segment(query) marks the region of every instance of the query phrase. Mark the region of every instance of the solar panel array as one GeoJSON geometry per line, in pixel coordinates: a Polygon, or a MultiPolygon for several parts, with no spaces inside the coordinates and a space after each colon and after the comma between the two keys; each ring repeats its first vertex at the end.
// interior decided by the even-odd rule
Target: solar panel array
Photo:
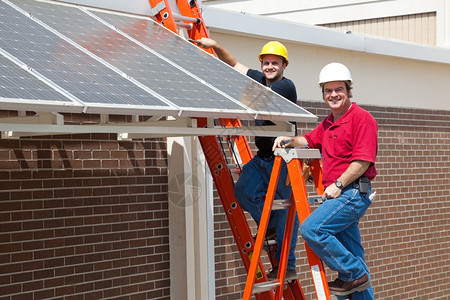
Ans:
{"type": "Polygon", "coordinates": [[[81,7],[28,0],[5,0],[0,3],[0,71],[0,108],[13,103],[27,107],[44,103],[54,104],[56,110],[68,110],[80,112],[161,115],[204,117],[226,117],[293,120],[302,121],[316,119],[310,113],[259,84],[149,19],[142,17],[88,9],[81,7]]]}

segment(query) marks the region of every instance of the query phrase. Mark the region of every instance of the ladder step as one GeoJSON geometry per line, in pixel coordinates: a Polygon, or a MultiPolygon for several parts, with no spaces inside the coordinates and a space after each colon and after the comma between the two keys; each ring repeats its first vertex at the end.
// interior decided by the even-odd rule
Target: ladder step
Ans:
{"type": "Polygon", "coordinates": [[[330,300],[351,300],[351,296],[349,295],[343,296],[339,296],[339,297],[335,295],[331,294],[330,296],[330,300]]]}
{"type": "Polygon", "coordinates": [[[256,293],[260,293],[272,290],[278,287],[280,284],[277,279],[273,281],[271,281],[256,283],[254,284],[252,293],[254,294],[256,293]]]}
{"type": "Polygon", "coordinates": [[[267,252],[269,252],[273,250],[275,244],[276,245],[277,245],[277,241],[274,239],[270,239],[272,240],[264,240],[263,243],[263,248],[261,248],[267,252]]]}
{"type": "Polygon", "coordinates": [[[272,210],[277,210],[289,208],[292,204],[292,201],[289,199],[274,199],[273,201],[272,210]]]}
{"type": "Polygon", "coordinates": [[[275,239],[270,239],[268,240],[264,240],[263,246],[269,246],[276,245],[277,243],[275,239]]]}
{"type": "Polygon", "coordinates": [[[236,164],[232,163],[234,164],[227,164],[228,169],[229,169],[232,174],[241,174],[242,168],[245,165],[243,164],[236,164]]]}
{"type": "MultiPolygon", "coordinates": [[[[290,199],[274,199],[273,203],[272,210],[276,210],[285,209],[290,207],[292,203],[290,199]]],[[[316,195],[318,196],[312,196],[308,197],[308,202],[311,204],[319,204],[323,203],[322,196],[320,195],[316,195]]]]}
{"type": "Polygon", "coordinates": [[[227,166],[229,169],[236,168],[241,168],[246,164],[239,164],[234,163],[230,164],[227,164],[227,166]]]}

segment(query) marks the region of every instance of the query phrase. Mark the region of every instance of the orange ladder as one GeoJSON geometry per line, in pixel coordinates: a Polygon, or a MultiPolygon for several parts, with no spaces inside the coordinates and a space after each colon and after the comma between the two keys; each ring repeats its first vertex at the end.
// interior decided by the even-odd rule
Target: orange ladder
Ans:
{"type": "MultiPolygon", "coordinates": [[[[287,162],[288,175],[291,180],[292,192],[290,200],[277,200],[276,205],[281,203],[282,209],[289,205],[288,215],[285,227],[285,231],[280,260],[279,259],[277,280],[255,284],[255,278],[258,260],[252,260],[248,271],[248,275],[243,298],[245,300],[249,300],[254,292],[259,292],[271,290],[275,290],[275,299],[281,299],[285,280],[285,276],[293,227],[295,219],[295,213],[297,212],[300,224],[311,214],[309,201],[319,203],[321,198],[317,196],[308,199],[306,188],[302,173],[302,164],[303,160],[310,160],[310,166],[316,188],[319,195],[323,194],[322,175],[320,163],[320,151],[316,149],[277,148],[275,152],[275,160],[272,172],[257,235],[256,242],[253,251],[253,257],[260,257],[263,244],[263,238],[266,232],[269,220],[270,214],[273,208],[274,200],[275,195],[283,160],[287,162]]],[[[327,280],[322,262],[305,242],[306,253],[309,263],[316,294],[318,300],[330,300],[330,295],[327,280]]]]}
{"type": "MultiPolygon", "coordinates": [[[[225,156],[218,138],[214,136],[204,136],[199,138],[204,154],[212,175],[214,183],[226,215],[239,252],[245,268],[248,271],[253,256],[254,242],[245,214],[235,198],[234,193],[234,182],[233,177],[227,166],[231,164],[225,156]]],[[[177,34],[180,34],[178,27],[185,28],[190,39],[194,40],[204,37],[210,37],[203,20],[200,8],[195,0],[177,0],[177,5],[180,12],[181,16],[174,15],[167,0],[149,0],[156,21],[177,34]]],[[[225,138],[229,151],[237,151],[239,156],[239,162],[232,156],[232,161],[236,165],[246,164],[253,156],[247,140],[245,136],[232,136],[225,138]]],[[[288,288],[283,291],[284,298],[290,300],[303,300],[305,299],[298,280],[288,283],[288,288]]],[[[267,282],[267,277],[262,263],[259,258],[257,261],[257,271],[255,272],[256,282],[267,282]]],[[[219,119],[219,122],[222,127],[243,127],[239,119],[219,119]]],[[[266,291],[255,295],[258,300],[274,299],[273,291],[266,291]]],[[[202,127],[207,125],[207,120],[203,118],[197,118],[198,126],[202,127]]],[[[216,55],[211,47],[210,49],[203,49],[214,55],[216,55]]],[[[272,264],[276,263],[272,258],[270,260],[272,264]]]]}

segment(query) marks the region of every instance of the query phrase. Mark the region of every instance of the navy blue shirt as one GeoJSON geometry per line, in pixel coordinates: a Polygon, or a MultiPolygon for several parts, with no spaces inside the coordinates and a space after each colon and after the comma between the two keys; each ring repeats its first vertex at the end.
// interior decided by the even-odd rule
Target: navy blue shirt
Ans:
{"type": "MultiPolygon", "coordinates": [[[[247,76],[248,76],[265,86],[267,86],[280,95],[286,98],[294,103],[297,103],[297,98],[296,89],[294,83],[290,80],[284,77],[280,80],[270,85],[266,85],[266,80],[262,72],[254,69],[249,69],[247,72],[247,76]]],[[[255,143],[258,149],[257,155],[263,157],[269,157],[273,155],[272,148],[275,137],[263,137],[255,136],[255,143]]],[[[255,120],[255,125],[259,126],[274,125],[274,123],[270,121],[266,120],[255,120]]]]}

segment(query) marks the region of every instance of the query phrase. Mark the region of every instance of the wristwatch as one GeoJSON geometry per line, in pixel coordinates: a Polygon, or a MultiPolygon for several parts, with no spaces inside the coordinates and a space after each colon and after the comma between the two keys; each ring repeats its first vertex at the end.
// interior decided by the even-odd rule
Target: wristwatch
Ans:
{"type": "Polygon", "coordinates": [[[337,187],[342,190],[344,187],[341,182],[342,181],[337,180],[334,182],[337,187]]]}

